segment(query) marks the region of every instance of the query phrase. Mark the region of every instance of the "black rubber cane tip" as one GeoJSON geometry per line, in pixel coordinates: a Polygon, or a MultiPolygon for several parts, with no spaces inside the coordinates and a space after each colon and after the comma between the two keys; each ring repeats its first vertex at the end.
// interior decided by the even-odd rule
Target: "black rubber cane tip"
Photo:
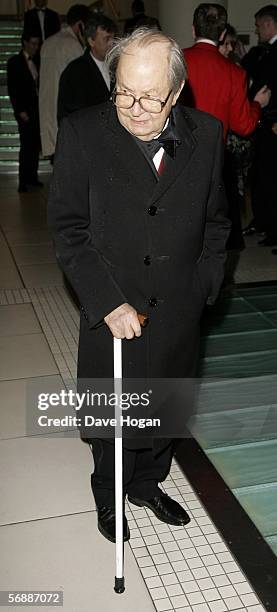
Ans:
{"type": "Polygon", "coordinates": [[[125,590],[125,584],[124,577],[120,578],[115,577],[115,582],[114,591],[118,594],[122,594],[125,590]]]}

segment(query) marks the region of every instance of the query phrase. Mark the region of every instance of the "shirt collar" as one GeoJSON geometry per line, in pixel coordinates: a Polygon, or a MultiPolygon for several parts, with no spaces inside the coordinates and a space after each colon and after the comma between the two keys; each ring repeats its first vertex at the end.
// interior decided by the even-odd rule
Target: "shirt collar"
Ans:
{"type": "Polygon", "coordinates": [[[201,43],[206,43],[211,45],[217,47],[217,43],[216,43],[213,41],[209,39],[205,38],[199,38],[196,40],[196,44],[201,43]]]}
{"type": "Polygon", "coordinates": [[[270,45],[274,44],[277,39],[277,34],[275,34],[269,41],[269,43],[270,45]]]}

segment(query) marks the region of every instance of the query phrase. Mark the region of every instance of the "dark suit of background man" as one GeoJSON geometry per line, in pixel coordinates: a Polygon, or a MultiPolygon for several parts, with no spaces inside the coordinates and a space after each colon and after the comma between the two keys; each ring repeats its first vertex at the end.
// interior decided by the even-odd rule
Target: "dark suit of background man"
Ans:
{"type": "MultiPolygon", "coordinates": [[[[255,157],[253,166],[252,197],[252,205],[256,227],[266,232],[267,236],[261,243],[266,246],[277,245],[277,175],[276,171],[277,149],[277,5],[267,5],[259,10],[255,15],[256,32],[260,43],[267,43],[267,52],[263,54],[257,63],[252,85],[249,94],[254,97],[262,82],[267,84],[272,93],[270,103],[263,113],[261,120],[261,125],[256,134],[256,142],[255,157]]],[[[273,254],[277,255],[277,249],[273,249],[273,254]]]]}
{"type": "Polygon", "coordinates": [[[15,117],[18,123],[20,139],[19,166],[19,183],[18,192],[26,192],[29,184],[39,186],[43,184],[38,181],[38,176],[37,176],[40,146],[39,114],[38,107],[38,67],[35,63],[34,59],[39,48],[40,38],[31,33],[25,32],[22,36],[22,51],[8,60],[7,69],[7,74],[8,92],[13,108],[15,117]]]}
{"type": "Polygon", "coordinates": [[[112,20],[102,15],[95,14],[88,21],[85,26],[85,37],[87,48],[85,52],[81,57],[74,60],[66,67],[61,76],[59,84],[58,103],[58,123],[65,116],[76,110],[107,101],[110,96],[110,77],[105,60],[106,54],[111,47],[116,30],[116,26],[112,20]]]}
{"type": "Polygon", "coordinates": [[[25,12],[24,19],[24,29],[30,31],[35,32],[41,39],[43,41],[50,36],[54,34],[60,30],[61,26],[60,18],[57,12],[47,8],[47,0],[35,0],[35,7],[25,12]]]}
{"type": "Polygon", "coordinates": [[[161,30],[160,24],[156,18],[150,17],[145,14],[145,9],[143,0],[133,0],[131,7],[133,16],[127,19],[124,26],[124,35],[132,33],[136,29],[144,26],[154,28],[161,30]]]}
{"type": "MultiPolygon", "coordinates": [[[[93,378],[113,378],[113,336],[123,339],[123,375],[125,379],[144,378],[149,386],[153,377],[165,384],[168,378],[182,379],[195,376],[198,358],[199,322],[205,303],[214,303],[224,275],[225,245],[230,225],[225,216],[225,199],[221,179],[222,146],[223,142],[221,125],[216,119],[199,111],[175,106],[186,76],[182,53],[176,42],[159,32],[142,29],[117,42],[108,56],[111,70],[115,73],[116,86],[112,101],[74,113],[63,120],[58,138],[49,205],[49,222],[54,235],[58,260],[77,294],[81,305],[81,322],[78,365],[79,389],[93,378]],[[137,313],[149,314],[149,324],[142,333],[137,313]]],[[[169,474],[172,452],[172,439],[124,439],[124,491],[132,504],[149,507],[162,522],[183,526],[190,521],[189,516],[181,505],[162,492],[158,485],[169,474]]],[[[98,528],[107,539],[115,542],[114,469],[114,448],[112,440],[93,439],[94,469],[92,487],[98,512],[98,528]]],[[[182,417],[182,432],[186,421],[184,400],[180,396],[179,381],[175,395],[162,397],[171,420],[174,408],[182,417]]],[[[130,538],[126,518],[124,524],[124,539],[130,538]]]]}

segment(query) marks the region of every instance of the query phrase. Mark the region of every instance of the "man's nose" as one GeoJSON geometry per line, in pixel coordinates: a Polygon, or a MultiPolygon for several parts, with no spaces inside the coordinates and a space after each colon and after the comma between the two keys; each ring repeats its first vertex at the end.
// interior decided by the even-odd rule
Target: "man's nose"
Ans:
{"type": "Polygon", "coordinates": [[[135,101],[133,106],[132,107],[132,113],[134,116],[138,116],[142,114],[144,112],[142,108],[141,107],[140,103],[137,101],[135,101]]]}

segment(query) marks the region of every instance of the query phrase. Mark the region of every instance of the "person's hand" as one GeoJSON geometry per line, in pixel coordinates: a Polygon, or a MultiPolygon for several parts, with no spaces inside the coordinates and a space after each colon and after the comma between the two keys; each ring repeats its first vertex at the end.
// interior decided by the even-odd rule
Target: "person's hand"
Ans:
{"type": "Polygon", "coordinates": [[[107,315],[104,319],[105,322],[108,326],[112,334],[115,338],[124,339],[131,339],[135,336],[137,337],[141,336],[141,328],[136,311],[133,307],[126,303],[124,303],[107,315]]]}
{"type": "Polygon", "coordinates": [[[20,113],[19,114],[20,118],[25,122],[28,122],[29,121],[29,117],[27,113],[24,111],[20,113]]]}
{"type": "Polygon", "coordinates": [[[271,97],[271,90],[265,85],[258,91],[254,99],[254,101],[258,102],[260,104],[261,108],[263,108],[268,105],[269,102],[271,97]]]}
{"type": "Polygon", "coordinates": [[[272,130],[276,136],[277,134],[277,122],[274,122],[272,126],[272,130]]]}

